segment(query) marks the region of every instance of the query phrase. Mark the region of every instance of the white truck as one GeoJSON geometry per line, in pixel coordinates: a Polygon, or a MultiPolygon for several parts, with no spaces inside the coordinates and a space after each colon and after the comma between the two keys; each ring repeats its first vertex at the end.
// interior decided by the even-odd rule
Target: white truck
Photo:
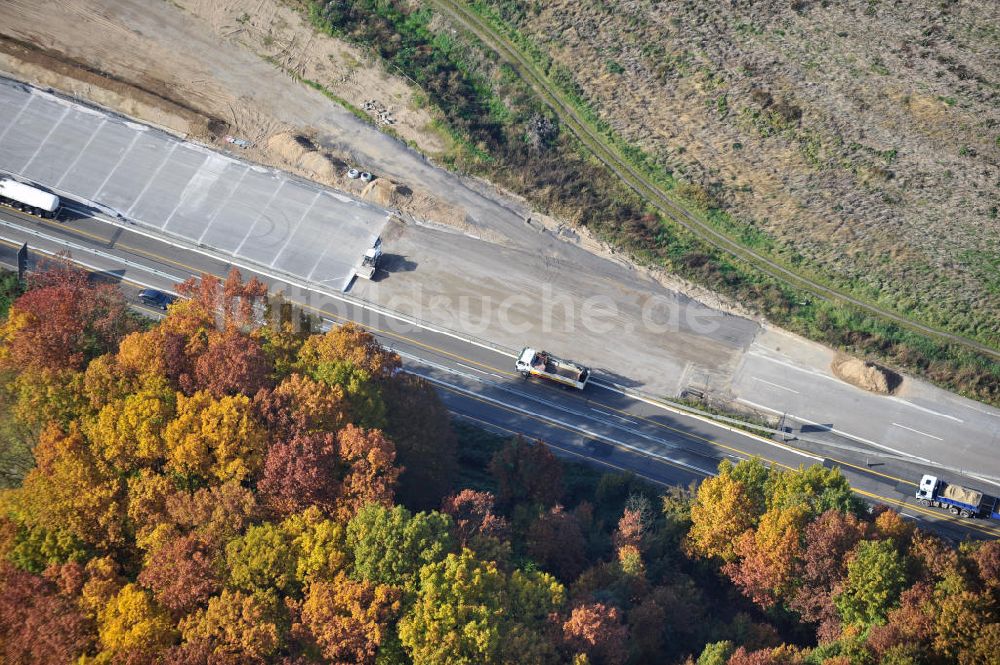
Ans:
{"type": "Polygon", "coordinates": [[[0,179],[0,203],[13,207],[23,212],[44,217],[54,217],[60,206],[60,200],[58,196],[42,190],[11,179],[0,179]]]}
{"type": "Polygon", "coordinates": [[[516,361],[515,368],[526,379],[533,375],[566,386],[582,390],[586,385],[590,377],[590,369],[572,362],[561,359],[544,350],[536,350],[530,347],[525,347],[521,352],[516,361]]]}
{"type": "Polygon", "coordinates": [[[370,280],[372,279],[377,269],[379,261],[382,255],[382,242],[380,236],[376,235],[371,238],[371,247],[367,249],[359,264],[354,267],[355,274],[359,277],[370,280]]]}

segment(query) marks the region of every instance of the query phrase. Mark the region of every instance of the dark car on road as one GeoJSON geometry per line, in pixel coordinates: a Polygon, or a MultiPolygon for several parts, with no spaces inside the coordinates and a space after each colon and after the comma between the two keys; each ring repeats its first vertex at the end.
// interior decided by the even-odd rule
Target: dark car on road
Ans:
{"type": "Polygon", "coordinates": [[[166,310],[168,305],[172,302],[172,298],[168,295],[160,291],[153,289],[143,289],[138,295],[138,299],[143,304],[161,309],[166,310]]]}

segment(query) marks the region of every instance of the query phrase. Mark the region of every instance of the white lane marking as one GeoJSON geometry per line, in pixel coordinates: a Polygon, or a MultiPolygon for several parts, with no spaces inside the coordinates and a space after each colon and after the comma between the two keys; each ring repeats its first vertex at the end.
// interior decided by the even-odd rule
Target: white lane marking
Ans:
{"type": "MultiPolygon", "coordinates": [[[[111,253],[77,244],[70,241],[52,237],[29,228],[22,227],[6,220],[0,219],[0,226],[8,228],[43,239],[54,244],[69,248],[75,251],[91,254],[119,264],[159,276],[170,281],[175,284],[183,282],[181,278],[161,270],[117,256],[111,253]]],[[[73,256],[73,261],[90,269],[105,272],[110,272],[109,268],[99,268],[81,261],[73,256]]],[[[23,242],[1,235],[0,237],[11,242],[23,242]]],[[[33,248],[48,254],[56,254],[42,249],[34,245],[33,248]]],[[[148,288],[160,288],[142,284],[148,288]]]]}
{"type": "Polygon", "coordinates": [[[8,132],[16,125],[21,116],[27,109],[35,98],[35,96],[31,95],[26,100],[10,122],[10,123],[2,133],[0,133],[0,145],[3,141],[8,132]]]}
{"type": "Polygon", "coordinates": [[[703,469],[697,466],[646,450],[568,422],[548,416],[542,416],[535,412],[515,406],[487,396],[475,393],[461,387],[428,375],[417,373],[421,377],[433,383],[445,386],[457,392],[469,395],[474,395],[476,399],[509,409],[521,414],[555,424],[559,426],[582,434],[593,439],[601,440],[637,453],[661,459],[673,464],[696,472],[707,477],[713,477],[717,472],[703,469]]]}
{"type": "Polygon", "coordinates": [[[629,419],[617,414],[611,413],[592,407],[588,407],[590,410],[605,416],[610,417],[629,424],[636,424],[629,419]]]}
{"type": "Polygon", "coordinates": [[[88,140],[56,183],[53,188],[58,189],[65,178],[75,167],[86,152],[93,141],[103,128],[107,122],[107,117],[102,117],[101,121],[95,128],[88,140]]]}
{"type": "Polygon", "coordinates": [[[753,407],[765,410],[778,415],[784,414],[785,416],[814,426],[821,427],[832,433],[837,434],[870,445],[874,447],[894,453],[903,457],[931,464],[937,464],[931,460],[917,456],[889,447],[866,438],[837,429],[808,419],[791,413],[784,412],[738,397],[737,401],[741,402],[753,407]]]}
{"type": "Polygon", "coordinates": [[[159,164],[153,173],[149,178],[137,197],[133,201],[130,207],[124,213],[126,217],[131,215],[132,211],[145,194],[151,185],[159,180],[159,174],[170,159],[180,142],[175,142],[172,147],[168,150],[159,164]]]}
{"type": "Polygon", "coordinates": [[[799,372],[808,374],[822,378],[844,385],[842,381],[837,378],[821,372],[804,368],[757,352],[751,351],[747,355],[763,359],[799,372]]]}
{"type": "Polygon", "coordinates": [[[503,380],[505,378],[495,373],[478,368],[456,361],[456,364],[470,370],[474,371],[503,380]]]}
{"type": "Polygon", "coordinates": [[[292,231],[288,234],[286,239],[282,246],[278,251],[274,258],[269,265],[272,269],[273,268],[283,252],[287,247],[303,221],[310,213],[322,194],[322,190],[316,192],[315,196],[306,210],[300,217],[292,231]]]}
{"type": "Polygon", "coordinates": [[[892,425],[927,437],[935,439],[939,441],[943,441],[943,439],[939,437],[912,428],[892,421],[892,425]]]}
{"type": "Polygon", "coordinates": [[[133,135],[127,147],[124,149],[115,165],[108,173],[105,179],[88,199],[92,201],[98,201],[100,194],[108,182],[124,161],[134,146],[141,133],[137,132],[133,135]]]}
{"type": "Polygon", "coordinates": [[[903,512],[898,513],[903,517],[915,520],[919,519],[915,516],[903,512]]]}
{"type": "Polygon", "coordinates": [[[258,223],[263,219],[265,219],[267,210],[277,197],[279,193],[289,181],[287,180],[282,180],[275,189],[265,205],[261,207],[260,212],[257,216],[242,240],[233,252],[233,255],[238,256],[240,251],[245,243],[251,236],[258,223]]]}
{"type": "Polygon", "coordinates": [[[711,418],[655,400],[638,393],[620,388],[612,384],[608,384],[592,379],[589,384],[634,400],[649,404],[665,411],[704,422],[718,428],[780,449],[793,454],[823,463],[825,458],[805,452],[753,433],[746,430],[728,425],[711,418]]]}
{"type": "Polygon", "coordinates": [[[796,394],[800,394],[799,391],[795,390],[779,384],[775,383],[756,377],[752,377],[753,380],[770,385],[777,388],[796,394]]]}
{"type": "MultiPolygon", "coordinates": [[[[247,175],[252,169],[244,165],[244,169],[232,189],[205,222],[203,230],[196,242],[200,246],[205,236],[219,214],[225,209],[229,210],[229,203],[247,175]]],[[[182,194],[179,201],[160,229],[165,231],[178,209],[185,202],[185,198],[182,194]]],[[[208,162],[207,158],[190,177],[188,183],[189,185],[198,175],[208,162]]],[[[167,242],[166,240],[153,234],[147,234],[147,237],[157,239],[161,242],[167,242]]],[[[176,243],[174,246],[182,249],[185,247],[176,243]]],[[[218,177],[221,178],[221,172],[218,177]]]]}
{"type": "MultiPolygon", "coordinates": [[[[586,413],[558,403],[515,390],[503,385],[485,381],[475,376],[465,374],[450,367],[412,355],[397,349],[396,353],[401,357],[438,370],[484,384],[523,399],[531,401],[567,414],[581,418],[585,418],[605,426],[617,429],[667,448],[676,450],[682,448],[677,444],[636,429],[631,426],[637,423],[623,419],[626,425],[619,424],[595,417],[586,413]]],[[[686,451],[692,454],[707,457],[704,453],[692,451],[686,451]]]]}
{"type": "Polygon", "coordinates": [[[27,173],[29,168],[52,135],[61,124],[71,108],[65,107],[63,112],[60,116],[58,121],[53,124],[49,131],[39,144],[29,160],[21,169],[21,173],[27,173]]]}
{"type": "Polygon", "coordinates": [[[951,415],[936,411],[927,408],[897,397],[889,397],[890,400],[903,404],[924,412],[961,423],[965,423],[961,419],[951,415]]]}
{"type": "MultiPolygon", "coordinates": [[[[73,256],[70,260],[74,263],[97,273],[109,274],[126,282],[146,288],[159,290],[170,294],[179,297],[177,293],[161,286],[139,280],[132,276],[124,277],[112,273],[110,269],[82,260],[77,256],[73,256]]],[[[55,252],[36,246],[32,246],[30,251],[39,252],[51,256],[58,256],[61,252],[55,252]]],[[[155,275],[162,277],[164,273],[154,269],[144,267],[138,264],[130,264],[137,268],[155,275]]],[[[23,240],[16,240],[0,234],[0,239],[15,244],[20,244],[23,240]]],[[[6,225],[6,221],[0,220],[0,224],[6,225]]],[[[99,255],[104,254],[95,252],[99,255]]]]}

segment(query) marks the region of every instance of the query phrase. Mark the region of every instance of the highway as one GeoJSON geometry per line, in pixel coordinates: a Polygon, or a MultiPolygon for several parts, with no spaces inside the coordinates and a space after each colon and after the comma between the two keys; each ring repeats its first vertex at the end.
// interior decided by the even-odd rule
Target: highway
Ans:
{"type": "MultiPolygon", "coordinates": [[[[847,448],[839,438],[807,437],[802,425],[792,429],[784,443],[753,435],[616,386],[611,378],[597,374],[585,391],[578,392],[523,378],[512,370],[516,350],[410,320],[338,292],[323,292],[284,277],[239,267],[246,278],[256,275],[274,292],[333,323],[354,321],[372,331],[382,343],[400,353],[405,370],[432,381],[452,414],[488,429],[545,440],[559,454],[634,473],[656,484],[685,484],[711,475],[721,460],[756,456],[787,469],[815,463],[841,467],[860,496],[872,503],[884,503],[900,509],[905,516],[951,539],[1000,537],[1000,526],[981,520],[960,520],[943,511],[919,507],[911,497],[921,473],[932,470],[855,442],[847,448]]],[[[0,211],[0,262],[12,266],[17,246],[26,241],[36,256],[66,251],[83,266],[119,278],[131,298],[137,288],[148,287],[171,290],[176,282],[205,273],[225,276],[231,266],[226,257],[214,255],[209,250],[180,246],[82,211],[72,210],[57,221],[37,219],[3,207],[0,211]]],[[[964,481],[989,492],[994,488],[977,481],[964,481]]],[[[403,275],[383,274],[381,279],[404,279],[403,275]]],[[[962,480],[944,473],[946,479],[962,480]]]]}

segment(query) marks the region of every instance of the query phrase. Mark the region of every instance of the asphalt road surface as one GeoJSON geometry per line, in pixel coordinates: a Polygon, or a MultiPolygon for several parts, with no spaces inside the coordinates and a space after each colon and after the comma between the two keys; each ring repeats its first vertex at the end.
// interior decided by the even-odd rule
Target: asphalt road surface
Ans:
{"type": "MultiPolygon", "coordinates": [[[[943,511],[920,507],[912,497],[919,476],[935,469],[881,455],[879,449],[845,448],[836,439],[804,441],[802,432],[791,431],[780,441],[759,437],[698,416],[677,411],[672,406],[647,397],[626,394],[598,373],[584,391],[565,389],[534,380],[525,381],[512,368],[517,349],[503,348],[403,319],[385,311],[367,307],[334,291],[324,293],[277,277],[243,269],[245,278],[255,275],[284,297],[332,323],[355,321],[372,331],[382,343],[400,353],[405,370],[422,376],[436,385],[449,410],[458,417],[499,432],[518,433],[545,441],[561,455],[584,459],[605,467],[629,471],[658,484],[684,484],[712,475],[721,459],[742,459],[754,456],[790,469],[815,463],[840,467],[863,499],[896,507],[906,516],[951,539],[1000,537],[1000,525],[984,520],[960,520],[943,511]]],[[[66,251],[83,266],[121,281],[131,298],[138,288],[150,287],[170,291],[176,282],[204,272],[224,276],[232,265],[223,258],[197,252],[89,216],[70,214],[58,221],[36,219],[9,209],[0,209],[0,261],[12,266],[17,246],[27,241],[34,257],[66,251]]],[[[976,481],[943,474],[944,478],[991,490],[976,481]]]]}

